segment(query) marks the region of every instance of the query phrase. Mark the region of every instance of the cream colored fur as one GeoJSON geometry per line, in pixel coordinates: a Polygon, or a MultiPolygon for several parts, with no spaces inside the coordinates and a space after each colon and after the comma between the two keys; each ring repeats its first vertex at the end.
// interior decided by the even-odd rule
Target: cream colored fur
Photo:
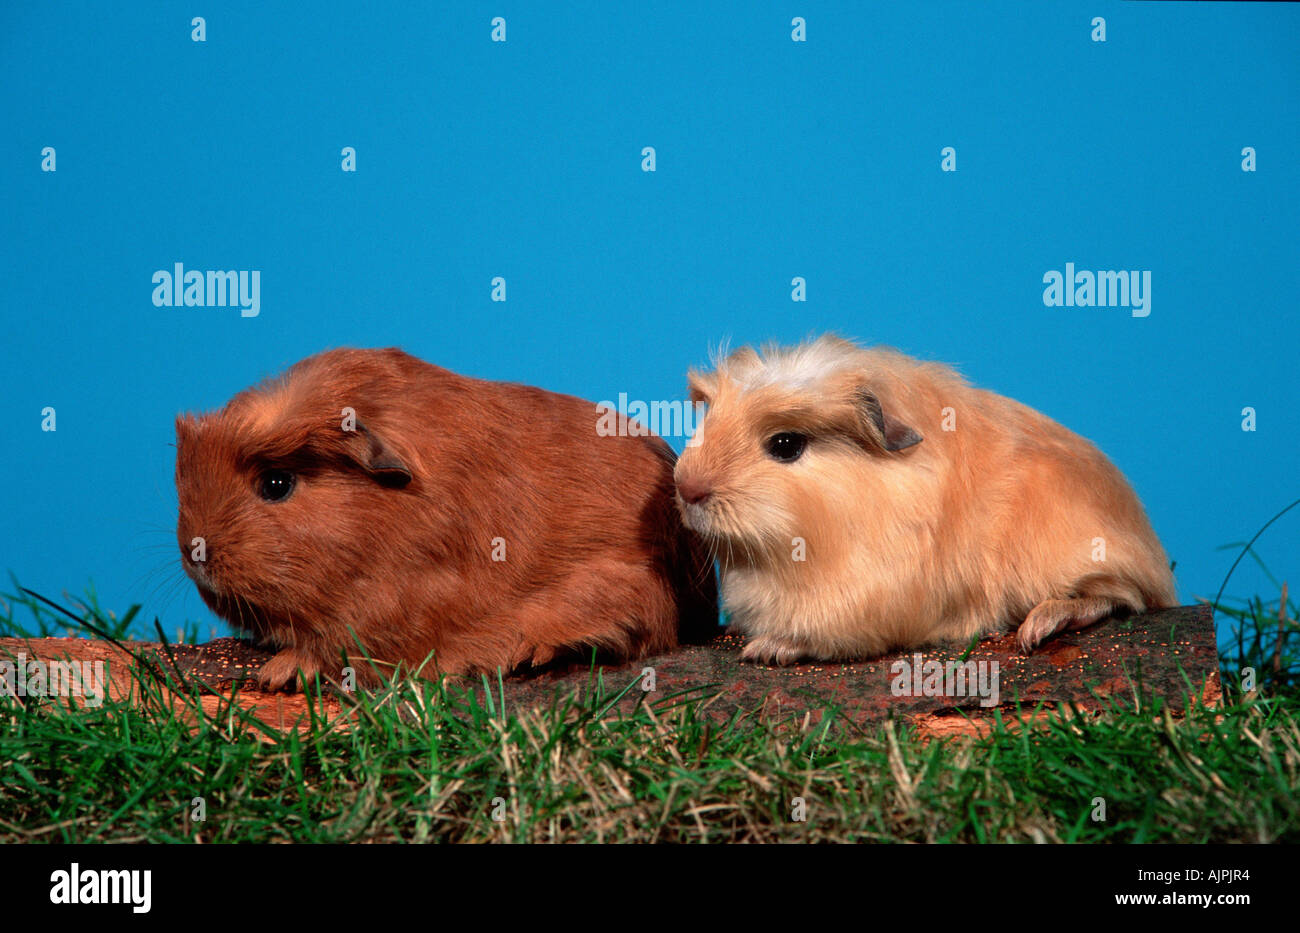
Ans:
{"type": "Polygon", "coordinates": [[[734,624],[750,635],[746,658],[787,663],[799,658],[844,659],[1019,627],[1019,644],[1025,652],[1060,631],[1085,626],[1114,613],[1175,605],[1176,596],[1166,556],[1132,488],[1114,465],[1091,443],[1021,403],[969,386],[954,370],[882,348],[864,349],[831,336],[791,348],[742,349],[717,363],[716,372],[690,374],[691,399],[708,403],[708,413],[677,464],[678,501],[687,525],[709,542],[720,562],[725,603],[734,624]],[[811,439],[801,458],[786,464],[771,458],[763,445],[776,432],[802,433],[811,439]],[[890,450],[881,426],[912,429],[924,439],[904,449],[890,450]],[[705,500],[689,505],[679,493],[684,482],[709,492],[705,500]],[[877,399],[884,422],[871,418],[871,398],[877,399]],[[945,408],[954,429],[944,431],[945,408]]]}

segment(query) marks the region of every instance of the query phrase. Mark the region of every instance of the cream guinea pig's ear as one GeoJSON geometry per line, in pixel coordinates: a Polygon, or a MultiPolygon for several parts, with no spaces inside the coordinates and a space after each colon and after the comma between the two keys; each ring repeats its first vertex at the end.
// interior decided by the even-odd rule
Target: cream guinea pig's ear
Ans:
{"type": "Polygon", "coordinates": [[[852,401],[857,414],[857,420],[863,439],[890,452],[897,452],[919,444],[924,439],[917,431],[885,410],[876,394],[866,384],[860,383],[852,391],[852,401]]]}
{"type": "Polygon", "coordinates": [[[688,397],[693,404],[703,403],[707,405],[711,404],[717,388],[717,377],[713,374],[705,374],[695,370],[690,370],[687,378],[688,386],[688,397]]]}

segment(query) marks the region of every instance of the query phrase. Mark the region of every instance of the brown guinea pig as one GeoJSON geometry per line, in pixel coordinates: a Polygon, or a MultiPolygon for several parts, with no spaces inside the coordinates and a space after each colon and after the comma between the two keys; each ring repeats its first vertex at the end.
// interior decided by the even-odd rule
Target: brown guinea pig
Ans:
{"type": "Polygon", "coordinates": [[[744,658],[788,664],[801,658],[848,659],[1018,627],[1018,645],[1027,652],[1056,633],[1089,625],[1111,614],[1175,605],[1175,589],[1167,559],[1135,493],[1115,466],[1091,443],[1021,403],[967,385],[954,370],[882,348],[867,350],[830,336],[791,348],[741,349],[708,373],[689,373],[690,398],[708,410],[676,466],[678,501],[687,525],[702,536],[719,558],[724,604],[735,626],[751,635],[744,658]]]}
{"type": "Polygon", "coordinates": [[[177,417],[178,536],[185,569],[215,613],[279,652],[259,672],[263,687],[294,687],[296,673],[338,675],[345,651],[360,678],[369,680],[361,649],[379,665],[417,667],[429,657],[441,673],[510,670],[593,649],[616,660],[674,648],[680,634],[706,636],[718,620],[712,561],[684,529],[673,500],[673,452],[662,439],[633,430],[597,432],[601,411],[592,403],[535,388],[463,377],[396,350],[336,349],[302,360],[282,376],[237,394],[220,412],[177,417]]]}

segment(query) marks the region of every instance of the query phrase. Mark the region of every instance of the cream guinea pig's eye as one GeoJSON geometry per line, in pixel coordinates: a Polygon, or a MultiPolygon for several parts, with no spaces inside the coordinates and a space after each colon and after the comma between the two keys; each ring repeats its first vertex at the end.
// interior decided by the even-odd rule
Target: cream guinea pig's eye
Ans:
{"type": "Polygon", "coordinates": [[[806,449],[808,438],[804,435],[792,432],[783,432],[774,435],[766,442],[766,448],[769,455],[774,459],[781,462],[792,462],[798,459],[806,449]]]}
{"type": "Polygon", "coordinates": [[[280,501],[286,498],[293,490],[295,483],[294,475],[284,470],[273,469],[267,471],[262,475],[259,486],[259,493],[264,500],[271,501],[280,501]]]}

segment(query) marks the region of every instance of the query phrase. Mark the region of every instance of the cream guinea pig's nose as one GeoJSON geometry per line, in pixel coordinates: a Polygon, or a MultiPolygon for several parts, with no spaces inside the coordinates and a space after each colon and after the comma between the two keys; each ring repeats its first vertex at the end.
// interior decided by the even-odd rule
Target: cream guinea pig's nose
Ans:
{"type": "Polygon", "coordinates": [[[696,478],[687,477],[677,482],[677,490],[683,501],[689,504],[699,504],[712,495],[713,490],[709,484],[696,478]]]}

